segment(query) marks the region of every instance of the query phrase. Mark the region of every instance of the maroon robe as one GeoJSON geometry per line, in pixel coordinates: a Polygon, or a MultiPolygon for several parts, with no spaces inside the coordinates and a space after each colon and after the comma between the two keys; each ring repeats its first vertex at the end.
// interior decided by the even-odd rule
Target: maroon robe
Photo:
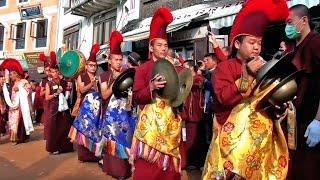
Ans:
{"type": "MultiPolygon", "coordinates": [[[[47,129],[46,122],[46,118],[49,116],[45,115],[48,113],[48,103],[46,99],[45,100],[45,95],[42,96],[43,100],[43,114],[42,112],[41,122],[43,123],[44,127],[44,139],[46,139],[48,130],[47,129]]],[[[43,79],[42,80],[40,86],[41,84],[41,88],[45,88],[47,83],[50,81],[46,78],[45,78],[43,79]]]]}
{"type": "Polygon", "coordinates": [[[196,138],[197,136],[198,122],[201,120],[203,111],[204,102],[203,89],[204,77],[201,75],[199,75],[198,74],[194,76],[193,83],[191,91],[184,104],[184,108],[185,114],[187,140],[186,143],[186,150],[188,151],[195,143],[196,138]]]}
{"type": "Polygon", "coordinates": [[[302,77],[298,81],[298,87],[297,98],[294,102],[296,109],[297,125],[298,131],[297,138],[298,138],[296,151],[290,151],[290,161],[289,168],[288,179],[303,179],[307,180],[316,179],[320,177],[320,144],[317,144],[315,147],[311,148],[306,144],[306,139],[304,136],[307,127],[312,121],[315,118],[319,104],[320,96],[320,35],[313,32],[310,32],[306,37],[295,49],[295,56],[292,62],[299,70],[302,69],[306,70],[302,77]]]}
{"type": "Polygon", "coordinates": [[[5,115],[0,115],[0,134],[5,134],[6,132],[6,122],[4,116],[5,115]]]}
{"type": "Polygon", "coordinates": [[[230,114],[232,110],[236,105],[240,103],[243,98],[236,85],[235,81],[241,77],[242,69],[242,61],[236,58],[235,59],[231,59],[227,61],[224,61],[218,64],[212,76],[212,85],[214,90],[213,103],[213,111],[215,112],[216,118],[219,124],[223,125],[227,119],[230,114]]]}
{"type": "MultiPolygon", "coordinates": [[[[128,161],[127,159],[121,159],[117,157],[109,155],[108,153],[104,153],[103,160],[103,168],[102,166],[103,171],[107,173],[109,175],[115,178],[129,178],[131,175],[131,166],[128,161]]],[[[100,77],[101,83],[106,82],[107,82],[108,89],[109,88],[115,80],[113,77],[112,71],[110,68],[109,70],[101,74],[100,77]]],[[[102,100],[102,113],[106,113],[105,112],[108,106],[111,96],[106,100],[102,100]]]]}
{"type": "MultiPolygon", "coordinates": [[[[51,153],[58,151],[59,151],[59,153],[69,152],[73,151],[73,145],[68,137],[68,135],[72,122],[70,113],[69,109],[63,112],[58,112],[59,98],[55,97],[49,101],[48,102],[48,111],[46,111],[46,125],[47,131],[46,136],[47,134],[46,141],[46,150],[51,153]]],[[[53,86],[59,85],[59,84],[52,81],[51,80],[48,84],[50,88],[50,95],[51,95],[57,92],[57,88],[54,91],[53,86]]],[[[65,93],[67,86],[67,82],[61,79],[60,84],[63,88],[63,93],[65,93]]]]}
{"type": "MultiPolygon", "coordinates": [[[[148,61],[141,65],[136,69],[135,78],[133,89],[133,95],[135,100],[139,105],[139,106],[142,110],[147,103],[148,104],[152,102],[152,98],[154,94],[150,90],[149,83],[152,78],[152,76],[153,66],[155,62],[152,60],[148,60],[148,61]]],[[[181,177],[180,173],[169,169],[165,171],[160,167],[159,168],[157,164],[154,164],[150,163],[143,159],[139,159],[135,161],[135,169],[133,173],[133,179],[137,180],[162,179],[170,180],[181,179],[181,177]]]]}
{"type": "MultiPolygon", "coordinates": [[[[95,154],[87,149],[87,148],[82,145],[78,145],[77,147],[78,155],[78,160],[84,162],[98,162],[99,160],[99,158],[95,156],[95,154]]],[[[89,76],[87,72],[80,74],[82,82],[84,83],[84,86],[87,86],[91,81],[89,76]]],[[[88,92],[81,94],[81,103],[84,98],[89,91],[88,92]]]]}

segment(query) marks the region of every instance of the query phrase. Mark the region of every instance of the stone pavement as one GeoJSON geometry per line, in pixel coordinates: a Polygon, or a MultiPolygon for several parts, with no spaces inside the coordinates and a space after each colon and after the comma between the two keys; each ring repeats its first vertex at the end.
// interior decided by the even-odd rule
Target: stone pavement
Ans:
{"type": "MultiPolygon", "coordinates": [[[[88,179],[93,180],[110,180],[114,178],[106,175],[96,163],[82,163],[78,161],[76,152],[57,155],[49,155],[49,153],[45,151],[45,142],[43,139],[43,126],[36,126],[36,130],[31,136],[30,142],[13,146],[9,141],[8,136],[1,137],[0,142],[0,180],[33,180],[37,179],[42,180],[84,180],[88,179]]],[[[201,175],[201,171],[194,171],[186,173],[185,171],[182,179],[199,180],[201,175]],[[186,174],[190,177],[188,179],[186,174]]]]}

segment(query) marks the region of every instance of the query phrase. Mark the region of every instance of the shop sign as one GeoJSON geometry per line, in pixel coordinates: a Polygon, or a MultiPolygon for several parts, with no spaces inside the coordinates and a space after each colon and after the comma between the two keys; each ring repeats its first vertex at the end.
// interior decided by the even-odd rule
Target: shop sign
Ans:
{"type": "Polygon", "coordinates": [[[38,5],[22,7],[19,8],[20,11],[20,15],[22,20],[31,19],[35,18],[42,17],[42,9],[40,4],[38,5]]]}
{"type": "Polygon", "coordinates": [[[206,26],[202,26],[202,27],[190,29],[188,30],[179,31],[171,33],[170,40],[170,42],[186,41],[189,40],[197,39],[206,37],[208,31],[206,26]]]}
{"type": "Polygon", "coordinates": [[[38,66],[43,66],[43,63],[39,61],[39,54],[44,52],[27,52],[29,53],[24,53],[25,58],[28,64],[32,66],[30,67],[35,66],[35,68],[38,66]]]}

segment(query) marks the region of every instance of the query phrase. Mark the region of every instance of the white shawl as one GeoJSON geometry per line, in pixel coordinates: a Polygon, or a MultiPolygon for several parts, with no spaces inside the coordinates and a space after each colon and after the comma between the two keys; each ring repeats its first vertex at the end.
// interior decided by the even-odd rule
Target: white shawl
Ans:
{"type": "Polygon", "coordinates": [[[34,128],[32,122],[31,116],[29,103],[30,103],[28,99],[28,91],[24,88],[24,84],[23,83],[19,83],[18,86],[18,91],[16,97],[19,100],[15,102],[15,105],[11,100],[10,95],[8,89],[6,85],[3,85],[3,91],[4,97],[6,102],[9,107],[15,109],[19,107],[20,104],[20,109],[21,111],[24,124],[26,132],[26,135],[30,135],[30,133],[34,131],[34,128]]]}

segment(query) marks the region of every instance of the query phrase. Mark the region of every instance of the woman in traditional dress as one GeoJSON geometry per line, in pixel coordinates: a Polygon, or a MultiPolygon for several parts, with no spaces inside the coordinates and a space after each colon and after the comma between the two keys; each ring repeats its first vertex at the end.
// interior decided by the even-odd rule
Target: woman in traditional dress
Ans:
{"type": "Polygon", "coordinates": [[[2,69],[10,70],[10,79],[13,84],[11,94],[11,99],[10,96],[9,91],[6,84],[3,85],[3,89],[4,97],[6,102],[9,107],[8,117],[8,121],[10,134],[10,139],[13,143],[15,145],[19,143],[24,143],[29,137],[30,133],[34,130],[32,124],[30,107],[31,99],[31,86],[27,80],[23,79],[23,70],[21,65],[18,60],[12,59],[6,59],[2,64],[2,69]]]}
{"type": "Polygon", "coordinates": [[[53,79],[46,84],[46,92],[45,97],[48,102],[48,110],[46,113],[47,118],[46,119],[47,132],[46,133],[46,150],[52,154],[56,154],[73,151],[73,145],[68,137],[68,135],[72,122],[71,116],[69,110],[66,99],[64,94],[68,91],[67,87],[67,82],[59,77],[59,73],[54,51],[50,53],[51,58],[50,71],[52,78],[53,79]]]}
{"type": "Polygon", "coordinates": [[[5,104],[3,95],[2,88],[4,84],[3,85],[4,81],[4,78],[2,77],[0,77],[0,138],[6,134],[6,126],[7,122],[6,119],[7,121],[6,114],[6,104],[5,104]]]}

